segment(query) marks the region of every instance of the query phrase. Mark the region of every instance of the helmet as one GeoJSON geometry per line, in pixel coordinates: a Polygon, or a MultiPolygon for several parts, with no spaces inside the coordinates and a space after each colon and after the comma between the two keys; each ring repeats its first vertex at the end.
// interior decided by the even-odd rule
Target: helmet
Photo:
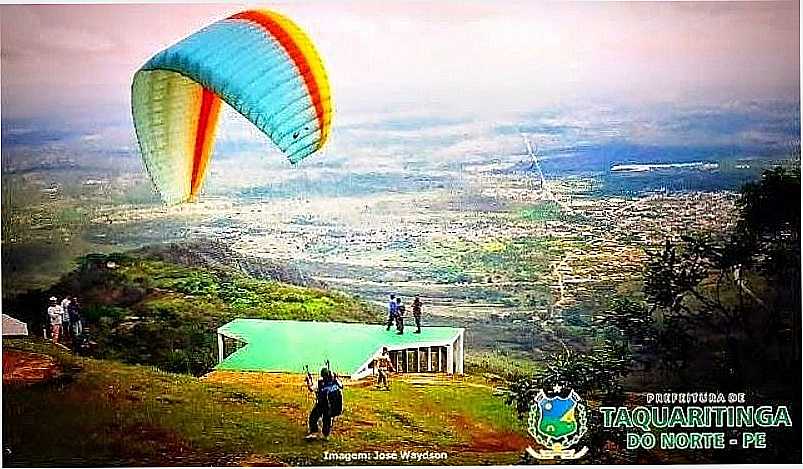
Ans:
{"type": "Polygon", "coordinates": [[[321,376],[324,380],[327,380],[331,378],[331,373],[329,369],[325,367],[323,367],[320,372],[321,376]]]}

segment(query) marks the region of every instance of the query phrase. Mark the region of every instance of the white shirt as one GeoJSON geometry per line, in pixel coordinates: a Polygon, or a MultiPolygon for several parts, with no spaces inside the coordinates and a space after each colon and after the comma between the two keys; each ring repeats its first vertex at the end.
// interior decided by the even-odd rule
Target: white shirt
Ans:
{"type": "Polygon", "coordinates": [[[63,311],[62,307],[59,305],[53,305],[49,307],[47,311],[51,325],[56,325],[56,324],[60,325],[62,323],[63,311]]]}
{"type": "Polygon", "coordinates": [[[64,298],[61,303],[62,313],[62,322],[69,322],[69,305],[71,304],[71,300],[67,298],[64,298]]]}

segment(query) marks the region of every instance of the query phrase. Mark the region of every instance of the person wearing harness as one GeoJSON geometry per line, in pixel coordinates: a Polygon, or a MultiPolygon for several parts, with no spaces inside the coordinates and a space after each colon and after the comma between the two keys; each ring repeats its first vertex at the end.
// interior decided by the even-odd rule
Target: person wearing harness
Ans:
{"type": "Polygon", "coordinates": [[[331,431],[333,418],[342,413],[342,385],[334,374],[327,367],[323,367],[320,373],[321,377],[318,381],[317,386],[312,385],[312,377],[308,373],[307,385],[308,389],[316,395],[316,402],[309,415],[308,424],[309,428],[309,432],[305,439],[309,441],[318,438],[319,426],[318,421],[322,419],[322,426],[323,440],[327,439],[331,431]]]}

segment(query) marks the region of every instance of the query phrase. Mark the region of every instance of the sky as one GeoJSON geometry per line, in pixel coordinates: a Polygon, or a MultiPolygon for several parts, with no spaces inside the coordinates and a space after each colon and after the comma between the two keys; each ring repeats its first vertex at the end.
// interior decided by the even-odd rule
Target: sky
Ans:
{"type": "MultiPolygon", "coordinates": [[[[0,6],[3,144],[33,140],[41,129],[80,132],[80,150],[92,146],[136,152],[130,113],[130,88],[133,75],[151,56],[206,25],[247,8],[266,7],[288,15],[310,35],[322,58],[332,86],[335,111],[333,137],[323,152],[328,163],[354,169],[398,169],[414,158],[449,160],[467,155],[523,151],[519,130],[526,128],[543,148],[556,150],[609,142],[635,144],[779,145],[800,134],[800,73],[799,2],[340,2],[324,1],[259,4],[200,4],[58,5],[0,6]]],[[[217,151],[261,151],[271,143],[229,108],[219,128],[217,151]]]]}
{"type": "Polygon", "coordinates": [[[797,2],[713,2],[647,3],[513,2],[455,3],[296,2],[259,5],[65,5],[1,6],[3,116],[33,116],[87,109],[87,104],[116,106],[127,101],[132,74],[153,54],[212,22],[249,7],[264,6],[288,14],[313,37],[329,73],[337,108],[346,111],[394,106],[416,109],[423,104],[471,112],[517,110],[587,99],[638,102],[680,102],[692,100],[770,99],[795,97],[799,89],[799,7],[797,2]]]}

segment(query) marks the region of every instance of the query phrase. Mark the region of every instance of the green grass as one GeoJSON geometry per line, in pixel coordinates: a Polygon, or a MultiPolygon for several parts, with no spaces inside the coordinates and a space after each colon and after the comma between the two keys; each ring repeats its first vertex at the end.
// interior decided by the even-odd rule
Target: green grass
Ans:
{"type": "Polygon", "coordinates": [[[226,465],[238,465],[250,460],[301,465],[322,464],[322,451],[418,450],[445,451],[450,454],[446,464],[515,463],[526,442],[526,433],[509,407],[478,379],[448,380],[423,385],[392,379],[390,392],[348,385],[344,391],[345,413],[336,420],[333,438],[325,443],[304,443],[305,417],[312,404],[312,397],[304,390],[301,377],[253,373],[229,374],[203,379],[108,361],[77,358],[51,345],[25,340],[4,341],[4,347],[53,355],[69,371],[67,376],[46,384],[4,386],[3,413],[4,446],[12,452],[3,460],[7,466],[226,465]]]}
{"type": "Polygon", "coordinates": [[[492,375],[506,379],[510,379],[519,376],[525,376],[532,375],[538,368],[537,364],[531,360],[513,357],[508,354],[501,351],[494,351],[492,352],[479,352],[466,354],[465,359],[465,369],[467,373],[474,375],[492,375]]]}

